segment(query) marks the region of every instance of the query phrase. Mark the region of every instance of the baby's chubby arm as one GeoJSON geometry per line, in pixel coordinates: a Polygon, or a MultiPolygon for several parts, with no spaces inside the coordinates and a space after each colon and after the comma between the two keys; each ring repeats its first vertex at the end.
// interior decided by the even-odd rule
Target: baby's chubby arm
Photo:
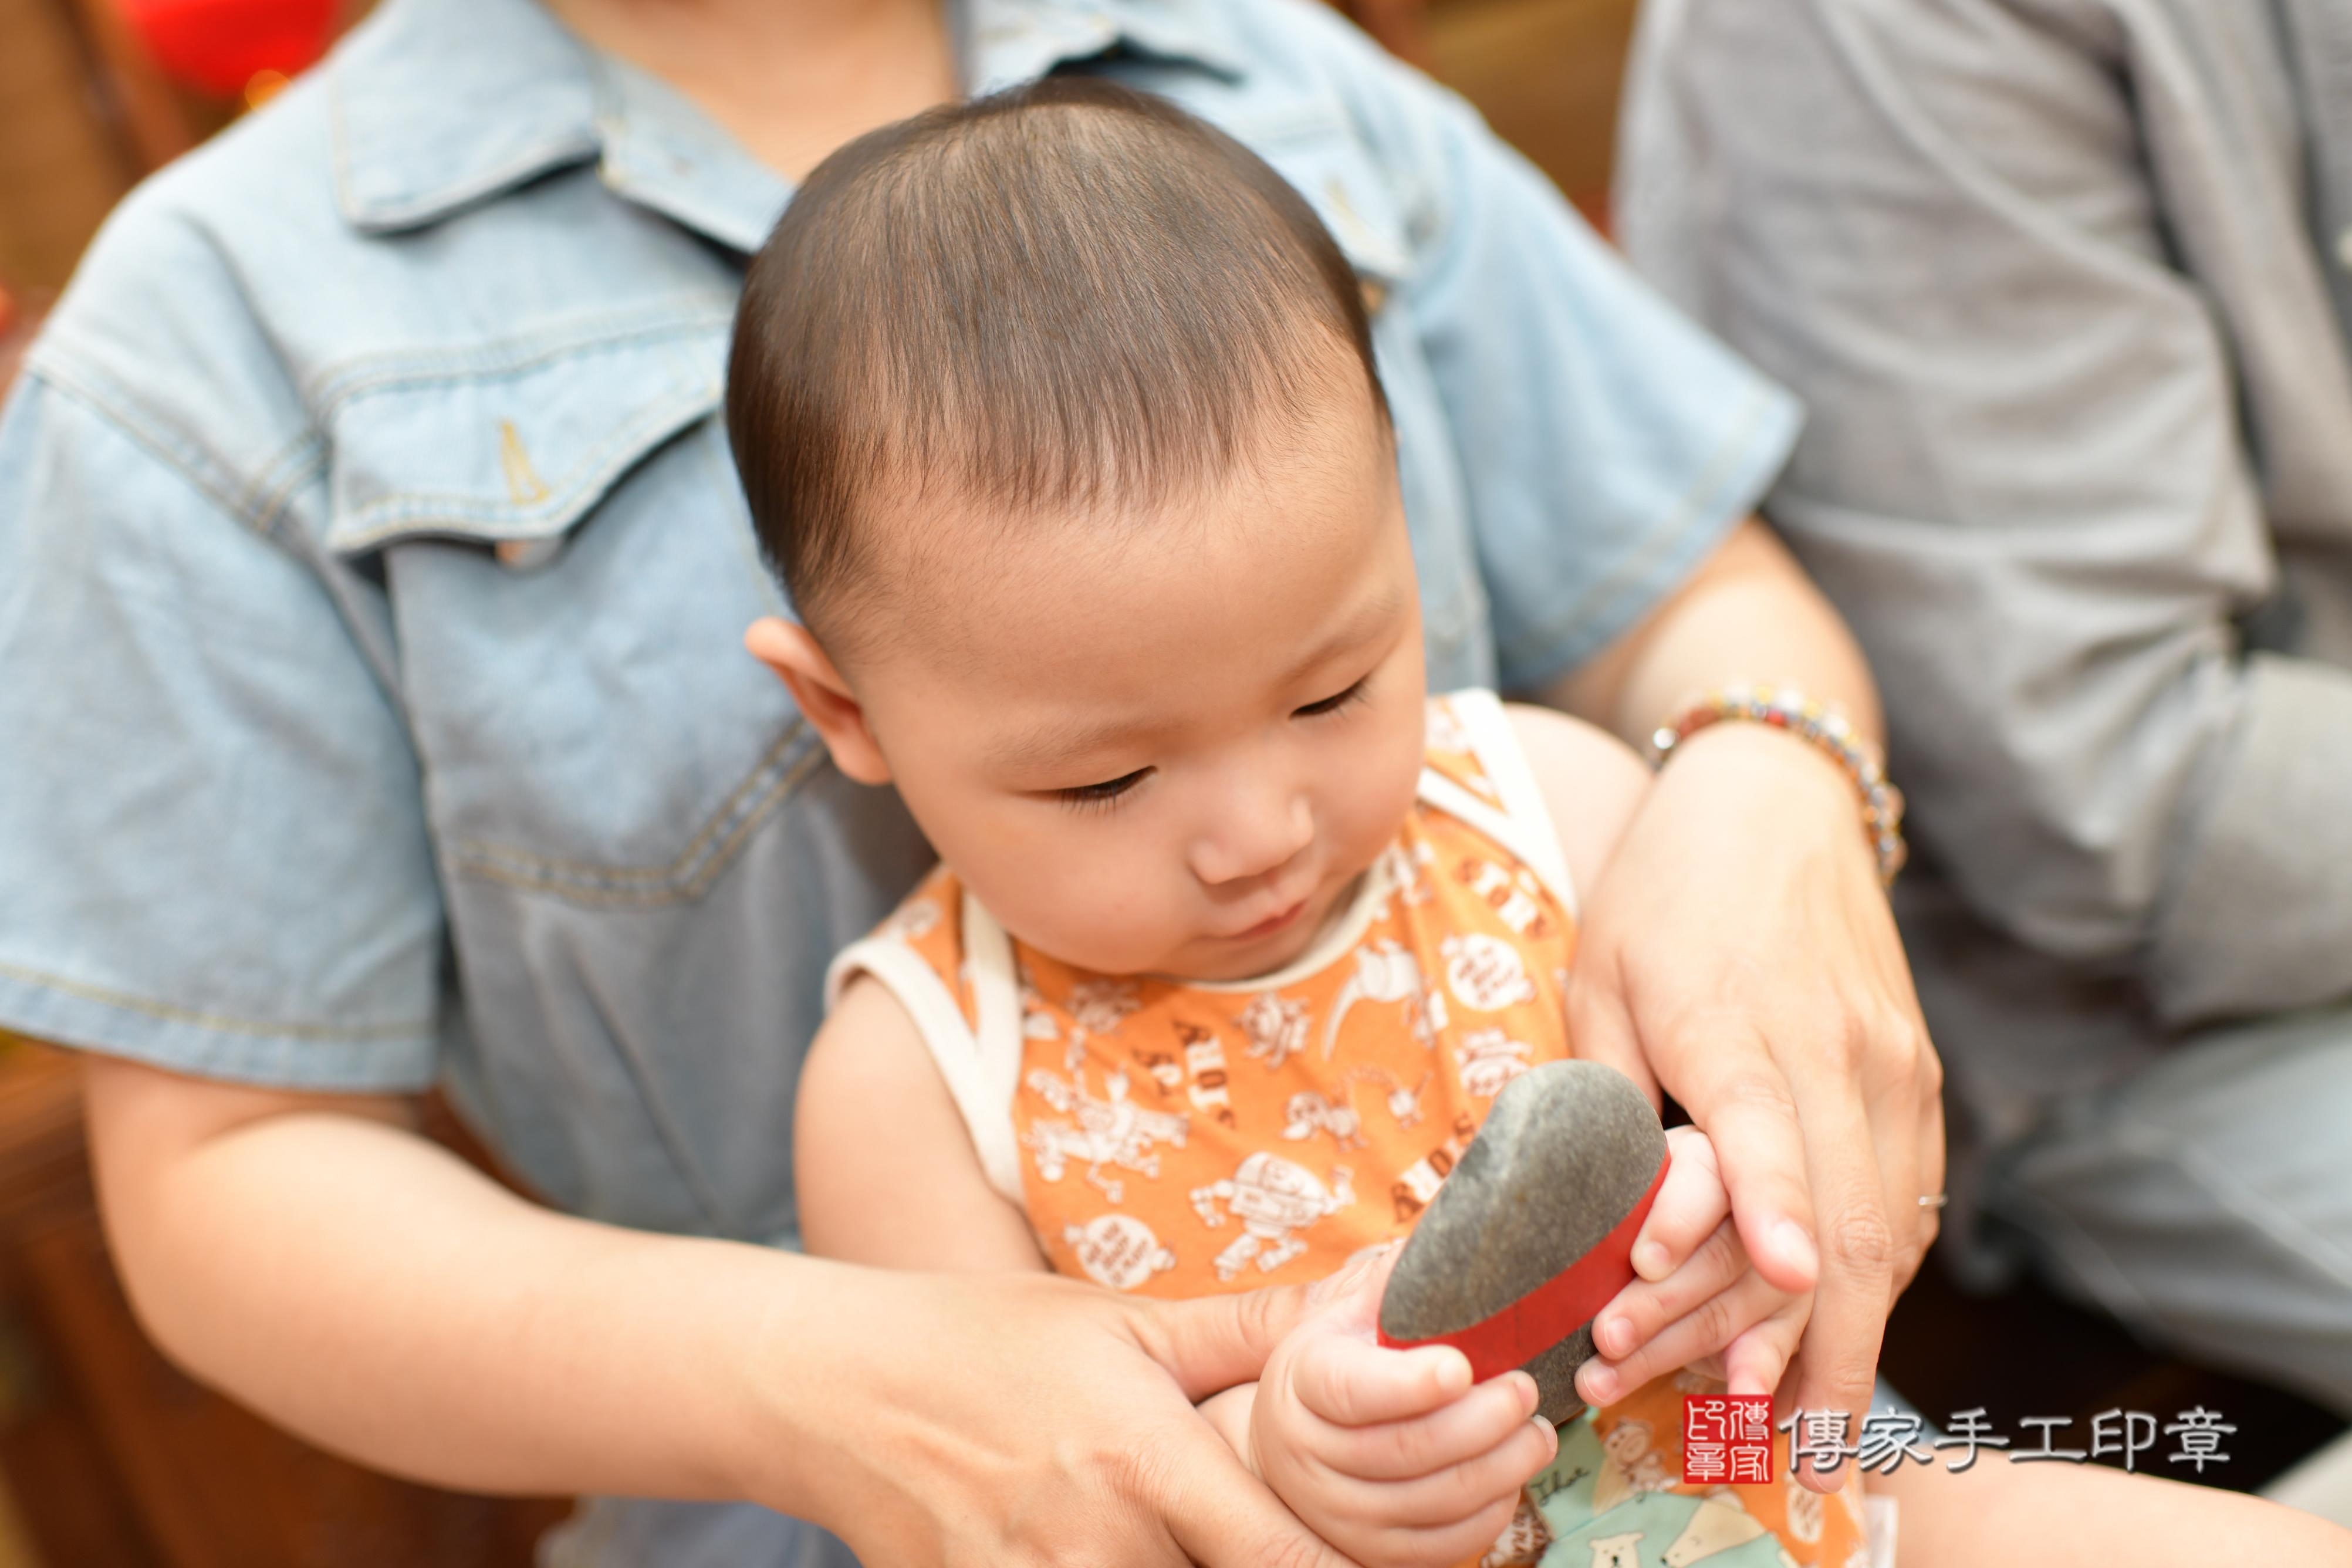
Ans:
{"type": "Polygon", "coordinates": [[[1554,826],[1573,887],[1580,892],[1594,886],[1650,788],[1654,775],[1629,746],[1599,727],[1551,710],[1514,703],[1505,709],[1554,826]]]}
{"type": "Polygon", "coordinates": [[[992,1189],[956,1106],[909,1014],[887,988],[868,975],[852,979],[814,1040],[803,1066],[796,1103],[794,1136],[795,1186],[804,1248],[812,1255],[878,1267],[945,1272],[1046,1271],[1023,1213],[992,1189]]]}

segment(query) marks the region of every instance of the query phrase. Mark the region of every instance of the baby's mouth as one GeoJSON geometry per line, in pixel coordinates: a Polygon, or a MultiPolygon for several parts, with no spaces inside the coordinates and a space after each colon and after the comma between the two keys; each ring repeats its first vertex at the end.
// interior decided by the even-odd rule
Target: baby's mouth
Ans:
{"type": "Polygon", "coordinates": [[[1293,904],[1253,926],[1233,935],[1229,940],[1243,942],[1257,940],[1273,935],[1291,925],[1306,911],[1309,900],[1300,899],[1293,904]]]}
{"type": "Polygon", "coordinates": [[[1230,931],[1223,940],[1231,942],[1255,942],[1287,929],[1307,911],[1307,905],[1315,901],[1315,891],[1308,888],[1305,892],[1245,931],[1230,931]]]}

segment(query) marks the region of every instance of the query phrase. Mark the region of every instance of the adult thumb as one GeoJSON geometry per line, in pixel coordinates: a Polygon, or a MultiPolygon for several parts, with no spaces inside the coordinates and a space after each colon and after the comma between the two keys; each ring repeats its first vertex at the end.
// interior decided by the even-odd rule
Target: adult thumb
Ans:
{"type": "Polygon", "coordinates": [[[1288,1286],[1173,1301],[1131,1299],[1127,1301],[1138,1342],[1194,1402],[1233,1385],[1257,1379],[1272,1349],[1314,1306],[1305,1287],[1288,1286]]]}

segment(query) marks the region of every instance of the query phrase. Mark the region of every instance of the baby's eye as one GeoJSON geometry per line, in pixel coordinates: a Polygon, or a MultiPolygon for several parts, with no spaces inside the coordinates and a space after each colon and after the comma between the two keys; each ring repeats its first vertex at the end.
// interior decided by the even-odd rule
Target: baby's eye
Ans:
{"type": "Polygon", "coordinates": [[[1152,770],[1147,767],[1105,782],[1059,790],[1055,792],[1066,804],[1075,806],[1108,806],[1139,784],[1152,770]]]}
{"type": "Polygon", "coordinates": [[[1369,676],[1359,679],[1341,691],[1331,696],[1296,710],[1294,717],[1317,717],[1335,712],[1363,698],[1369,679],[1369,676]]]}

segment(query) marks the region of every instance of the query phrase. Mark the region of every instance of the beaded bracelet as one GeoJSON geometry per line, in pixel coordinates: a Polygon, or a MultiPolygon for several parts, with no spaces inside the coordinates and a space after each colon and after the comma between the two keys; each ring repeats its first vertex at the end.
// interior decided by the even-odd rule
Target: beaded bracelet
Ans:
{"type": "Polygon", "coordinates": [[[1852,780],[1861,796],[1864,826],[1875,854],[1883,884],[1891,885],[1908,857],[1901,828],[1905,805],[1901,792],[1888,781],[1874,746],[1855,731],[1841,710],[1789,687],[1770,690],[1750,686],[1736,686],[1707,693],[1690,702],[1675,721],[1654,731],[1650,743],[1654,765],[1662,767],[1675,748],[1697,731],[1724,721],[1759,722],[1787,731],[1828,754],[1852,780]]]}

